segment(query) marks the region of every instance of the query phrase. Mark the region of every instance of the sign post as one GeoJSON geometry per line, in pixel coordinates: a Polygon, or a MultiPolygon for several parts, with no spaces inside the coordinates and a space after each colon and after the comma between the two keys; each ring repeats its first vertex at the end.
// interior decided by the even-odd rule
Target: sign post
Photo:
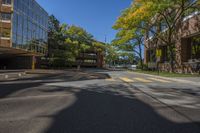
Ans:
{"type": "Polygon", "coordinates": [[[156,49],[156,53],[157,61],[157,66],[158,74],[158,76],[160,71],[159,70],[159,62],[161,61],[162,51],[161,49],[156,49]]]}

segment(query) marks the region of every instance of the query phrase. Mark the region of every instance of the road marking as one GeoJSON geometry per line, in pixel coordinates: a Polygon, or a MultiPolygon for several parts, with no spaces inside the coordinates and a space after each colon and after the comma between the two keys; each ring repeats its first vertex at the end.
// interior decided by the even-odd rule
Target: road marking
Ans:
{"type": "Polygon", "coordinates": [[[124,77],[120,78],[120,79],[125,82],[130,83],[134,82],[134,81],[128,78],[124,77]]]}
{"type": "Polygon", "coordinates": [[[149,80],[142,78],[134,78],[135,80],[146,83],[151,83],[153,81],[149,80]]]}
{"type": "Polygon", "coordinates": [[[108,81],[112,82],[117,81],[115,79],[111,78],[105,80],[108,81]]]}
{"type": "Polygon", "coordinates": [[[170,83],[170,81],[162,79],[156,78],[148,78],[148,79],[160,82],[165,83],[170,83]]]}
{"type": "Polygon", "coordinates": [[[128,72],[127,73],[132,74],[134,73],[130,71],[126,71],[128,72]]]}

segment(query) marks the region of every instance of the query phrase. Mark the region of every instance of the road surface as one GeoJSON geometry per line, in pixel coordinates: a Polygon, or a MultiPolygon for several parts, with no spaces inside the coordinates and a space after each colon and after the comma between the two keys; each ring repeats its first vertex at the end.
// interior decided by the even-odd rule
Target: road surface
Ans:
{"type": "Polygon", "coordinates": [[[196,85],[187,84],[161,79],[151,77],[131,72],[121,71],[116,71],[96,70],[94,69],[80,72],[65,71],[61,74],[44,75],[39,77],[31,77],[18,80],[0,82],[0,133],[200,133],[200,86],[196,85]]]}

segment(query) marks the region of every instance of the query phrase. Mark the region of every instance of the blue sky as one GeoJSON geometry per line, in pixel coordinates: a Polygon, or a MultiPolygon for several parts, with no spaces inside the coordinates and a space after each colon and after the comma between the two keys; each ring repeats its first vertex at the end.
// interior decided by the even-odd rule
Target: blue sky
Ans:
{"type": "Polygon", "coordinates": [[[83,27],[85,29],[94,36],[97,40],[105,42],[105,36],[107,36],[107,41],[110,42],[115,37],[116,31],[112,29],[112,26],[117,18],[120,14],[121,11],[129,6],[132,0],[36,0],[49,14],[53,14],[63,23],[72,24],[83,27]]]}

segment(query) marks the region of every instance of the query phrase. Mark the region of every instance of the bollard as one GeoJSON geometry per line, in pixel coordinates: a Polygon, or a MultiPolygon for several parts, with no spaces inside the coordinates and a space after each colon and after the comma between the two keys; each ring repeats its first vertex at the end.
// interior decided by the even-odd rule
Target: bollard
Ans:
{"type": "Polygon", "coordinates": [[[5,75],[5,79],[8,79],[10,77],[7,75],[5,75]]]}

